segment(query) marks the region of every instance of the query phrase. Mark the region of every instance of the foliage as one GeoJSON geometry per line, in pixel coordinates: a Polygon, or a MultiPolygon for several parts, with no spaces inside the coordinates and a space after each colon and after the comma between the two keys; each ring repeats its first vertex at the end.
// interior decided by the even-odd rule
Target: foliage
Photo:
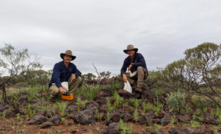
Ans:
{"type": "Polygon", "coordinates": [[[170,95],[168,94],[167,102],[166,103],[171,106],[172,110],[176,112],[180,112],[181,106],[182,108],[185,104],[185,93],[182,94],[182,93],[178,91],[175,95],[175,93],[171,93],[170,95]]]}
{"type": "Polygon", "coordinates": [[[84,80],[93,80],[97,77],[92,73],[89,73],[81,75],[81,78],[84,80]]]}
{"type": "Polygon", "coordinates": [[[213,101],[220,107],[219,100],[216,100],[212,95],[208,93],[208,90],[201,90],[205,87],[209,87],[208,88],[213,94],[214,95],[220,99],[221,99],[221,94],[219,90],[215,87],[219,82],[220,84],[221,65],[219,65],[219,63],[221,55],[221,45],[219,45],[212,43],[207,42],[201,44],[194,48],[188,49],[184,52],[185,56],[185,58],[179,60],[167,65],[164,69],[160,70],[161,72],[161,77],[164,81],[165,85],[174,90],[177,91],[180,89],[187,91],[188,98],[191,98],[192,92],[194,92],[198,94],[203,95],[209,98],[213,101]]]}
{"type": "Polygon", "coordinates": [[[85,109],[86,104],[88,101],[89,100],[85,100],[83,101],[79,98],[77,98],[76,106],[77,105],[82,105],[85,109]]]}
{"type": "Polygon", "coordinates": [[[121,96],[115,91],[114,90],[113,97],[115,100],[114,105],[116,108],[123,103],[124,99],[123,97],[119,97],[121,96]]]}
{"type": "Polygon", "coordinates": [[[61,103],[57,102],[55,103],[53,108],[56,110],[59,110],[60,111],[62,116],[65,116],[65,112],[64,112],[66,108],[68,102],[59,102],[61,103]]]}
{"type": "Polygon", "coordinates": [[[197,128],[195,127],[200,127],[200,123],[196,121],[190,121],[192,127],[197,128]]]}
{"type": "Polygon", "coordinates": [[[93,100],[94,97],[97,92],[101,91],[103,87],[99,85],[88,85],[84,83],[83,83],[82,87],[79,89],[75,91],[74,95],[76,96],[77,95],[81,95],[86,96],[84,97],[88,100],[93,100]]]}
{"type": "Polygon", "coordinates": [[[128,124],[123,122],[122,118],[121,120],[120,118],[119,125],[121,131],[119,132],[122,134],[132,134],[133,126],[132,124],[128,126],[128,124]]]}
{"type": "Polygon", "coordinates": [[[139,118],[137,108],[134,110],[134,116],[133,114],[134,118],[134,122],[135,120],[137,122],[139,118]]]}
{"type": "Polygon", "coordinates": [[[9,84],[8,85],[10,84],[8,83],[11,79],[19,76],[19,73],[24,72],[31,71],[35,69],[41,68],[43,66],[39,63],[39,59],[36,55],[34,56],[30,55],[27,48],[21,50],[15,49],[16,48],[9,44],[5,44],[5,47],[1,48],[0,51],[0,71],[1,75],[3,72],[8,72],[9,76],[5,79],[2,78],[2,76],[0,76],[0,88],[4,89],[3,90],[3,98],[5,103],[7,103],[6,96],[5,88],[5,84],[9,84]]]}

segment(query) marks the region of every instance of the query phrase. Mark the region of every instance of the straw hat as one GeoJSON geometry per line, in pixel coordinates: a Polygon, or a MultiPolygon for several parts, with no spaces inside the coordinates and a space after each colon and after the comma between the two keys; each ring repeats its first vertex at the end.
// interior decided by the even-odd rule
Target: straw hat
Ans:
{"type": "Polygon", "coordinates": [[[138,48],[134,48],[134,46],[133,45],[129,45],[128,44],[127,49],[123,50],[127,55],[127,51],[130,50],[135,50],[135,54],[138,50],[138,48]]]}
{"type": "Polygon", "coordinates": [[[63,60],[63,58],[66,54],[67,55],[71,56],[73,61],[76,57],[77,56],[72,55],[72,51],[70,50],[66,50],[66,52],[65,53],[61,53],[60,56],[63,60]]]}

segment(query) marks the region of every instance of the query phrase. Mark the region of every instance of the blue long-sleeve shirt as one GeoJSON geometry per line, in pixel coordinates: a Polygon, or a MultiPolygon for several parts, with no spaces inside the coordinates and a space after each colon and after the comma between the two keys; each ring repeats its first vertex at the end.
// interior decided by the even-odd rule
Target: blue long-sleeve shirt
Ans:
{"type": "Polygon", "coordinates": [[[53,82],[54,83],[55,83],[58,88],[61,87],[62,87],[61,82],[68,81],[68,79],[72,76],[70,75],[75,74],[76,78],[79,76],[81,76],[81,73],[73,63],[69,63],[68,67],[65,66],[64,61],[63,61],[56,63],[54,66],[51,80],[49,84],[49,88],[53,82]]]}
{"type": "Polygon", "coordinates": [[[136,71],[138,66],[142,66],[143,67],[147,70],[147,74],[148,74],[148,70],[147,69],[145,60],[142,54],[138,53],[135,53],[134,56],[133,61],[130,60],[132,59],[128,56],[124,61],[123,65],[121,69],[121,75],[125,74],[126,73],[126,69],[130,66],[131,63],[133,63],[133,65],[131,69],[131,73],[132,72],[136,71]]]}

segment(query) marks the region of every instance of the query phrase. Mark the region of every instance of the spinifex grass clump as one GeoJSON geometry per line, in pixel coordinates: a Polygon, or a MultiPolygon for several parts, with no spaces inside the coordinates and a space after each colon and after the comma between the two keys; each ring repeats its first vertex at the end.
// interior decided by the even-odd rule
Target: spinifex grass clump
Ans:
{"type": "Polygon", "coordinates": [[[102,90],[102,86],[100,85],[88,85],[84,83],[83,83],[82,87],[75,92],[74,94],[75,96],[78,95],[84,95],[87,100],[93,100],[94,97],[96,93],[102,90]]]}
{"type": "Polygon", "coordinates": [[[79,98],[77,98],[76,106],[77,105],[82,105],[85,109],[86,103],[89,101],[85,100],[83,101],[79,98]]]}
{"type": "Polygon", "coordinates": [[[143,113],[141,114],[145,114],[147,110],[148,111],[154,111],[157,116],[161,109],[162,111],[163,108],[163,104],[159,102],[156,102],[156,106],[155,106],[150,103],[146,103],[148,104],[143,103],[143,113]]]}
{"type": "Polygon", "coordinates": [[[113,97],[115,100],[114,105],[116,108],[123,103],[124,99],[123,97],[119,97],[121,96],[115,91],[114,90],[113,97]]]}
{"type": "Polygon", "coordinates": [[[130,134],[134,133],[132,132],[133,128],[133,125],[132,124],[128,126],[126,122],[125,124],[122,119],[120,119],[119,126],[121,130],[120,133],[123,134],[130,134]]]}
{"type": "Polygon", "coordinates": [[[179,112],[180,112],[181,106],[182,108],[185,104],[185,93],[182,94],[179,90],[176,94],[174,93],[170,93],[172,94],[168,95],[167,102],[166,103],[170,106],[172,111],[179,112]]]}
{"type": "Polygon", "coordinates": [[[65,110],[68,103],[69,102],[60,102],[62,103],[57,102],[55,103],[53,108],[56,110],[59,110],[60,111],[62,116],[65,116],[66,115],[64,111],[65,110]]]}

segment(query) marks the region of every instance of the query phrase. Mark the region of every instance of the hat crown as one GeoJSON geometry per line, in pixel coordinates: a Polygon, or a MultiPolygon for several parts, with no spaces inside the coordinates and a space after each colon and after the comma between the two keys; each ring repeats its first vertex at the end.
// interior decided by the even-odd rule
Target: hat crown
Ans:
{"type": "Polygon", "coordinates": [[[127,50],[134,49],[134,46],[132,45],[128,45],[127,48],[127,50]]]}
{"type": "Polygon", "coordinates": [[[70,55],[72,55],[72,51],[70,50],[66,50],[65,54],[70,55]]]}

